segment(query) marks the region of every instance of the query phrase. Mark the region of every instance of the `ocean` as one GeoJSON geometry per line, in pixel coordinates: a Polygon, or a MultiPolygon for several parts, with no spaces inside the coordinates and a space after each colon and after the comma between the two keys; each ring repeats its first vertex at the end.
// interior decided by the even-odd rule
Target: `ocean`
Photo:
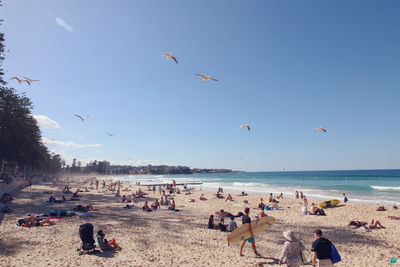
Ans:
{"type": "Polygon", "coordinates": [[[285,197],[293,198],[295,190],[302,191],[305,196],[309,199],[326,200],[331,199],[343,199],[342,194],[345,192],[351,203],[358,203],[386,205],[400,205],[400,170],[353,170],[349,171],[299,171],[277,172],[244,172],[217,174],[170,175],[137,175],[117,176],[112,178],[115,180],[120,180],[130,184],[134,184],[139,181],[143,185],[156,183],[172,183],[173,178],[178,183],[202,182],[202,186],[188,186],[200,189],[217,192],[218,187],[222,187],[225,193],[239,193],[243,191],[249,194],[269,195],[269,193],[277,194],[283,193],[285,197]]]}

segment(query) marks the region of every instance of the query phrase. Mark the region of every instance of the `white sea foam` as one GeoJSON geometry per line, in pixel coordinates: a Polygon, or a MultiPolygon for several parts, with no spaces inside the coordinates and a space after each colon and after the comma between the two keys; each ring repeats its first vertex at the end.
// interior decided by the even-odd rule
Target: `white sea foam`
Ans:
{"type": "Polygon", "coordinates": [[[396,191],[400,191],[400,187],[396,187],[382,186],[377,186],[371,185],[369,186],[375,190],[387,190],[396,191]]]}

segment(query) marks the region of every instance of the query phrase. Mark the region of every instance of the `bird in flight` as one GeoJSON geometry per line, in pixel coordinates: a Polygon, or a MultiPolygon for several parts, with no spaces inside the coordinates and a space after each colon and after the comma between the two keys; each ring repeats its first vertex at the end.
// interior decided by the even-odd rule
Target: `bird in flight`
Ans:
{"type": "Polygon", "coordinates": [[[175,56],[173,56],[171,52],[170,53],[166,53],[162,55],[165,56],[166,56],[166,57],[169,61],[171,59],[175,61],[177,65],[178,63],[178,62],[175,56]]]}
{"type": "Polygon", "coordinates": [[[107,135],[110,136],[115,136],[115,135],[107,132],[107,135]]]}
{"type": "Polygon", "coordinates": [[[20,85],[22,82],[25,82],[29,84],[30,86],[31,84],[32,83],[28,80],[19,79],[18,77],[13,77],[9,79],[12,80],[14,79],[18,81],[20,85]]]}
{"type": "Polygon", "coordinates": [[[31,83],[36,82],[40,81],[38,80],[34,80],[26,77],[22,77],[31,83]]]}
{"type": "Polygon", "coordinates": [[[81,121],[82,122],[86,120],[89,116],[88,114],[86,117],[83,117],[79,115],[75,114],[75,116],[79,118],[81,121]]]}
{"type": "Polygon", "coordinates": [[[315,128],[315,130],[320,130],[326,133],[327,132],[325,128],[323,127],[317,127],[319,128],[315,128]]]}
{"type": "Polygon", "coordinates": [[[204,82],[208,80],[218,81],[218,80],[210,76],[206,76],[202,74],[195,74],[198,76],[202,78],[202,82],[204,82]]]}
{"type": "Polygon", "coordinates": [[[249,132],[250,130],[250,126],[246,124],[245,125],[241,125],[240,128],[240,129],[243,128],[247,128],[249,132]]]}

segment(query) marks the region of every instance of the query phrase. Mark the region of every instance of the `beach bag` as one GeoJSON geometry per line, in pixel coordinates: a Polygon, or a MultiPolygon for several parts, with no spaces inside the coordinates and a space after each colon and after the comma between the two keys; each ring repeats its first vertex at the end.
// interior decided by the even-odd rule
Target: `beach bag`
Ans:
{"type": "Polygon", "coordinates": [[[333,244],[331,244],[331,259],[333,264],[335,264],[341,261],[341,258],[337,250],[333,244]]]}
{"type": "Polygon", "coordinates": [[[88,249],[94,246],[95,241],[93,238],[93,225],[90,223],[86,223],[79,226],[79,235],[81,239],[83,244],[86,248],[82,248],[84,249],[88,249]]]}

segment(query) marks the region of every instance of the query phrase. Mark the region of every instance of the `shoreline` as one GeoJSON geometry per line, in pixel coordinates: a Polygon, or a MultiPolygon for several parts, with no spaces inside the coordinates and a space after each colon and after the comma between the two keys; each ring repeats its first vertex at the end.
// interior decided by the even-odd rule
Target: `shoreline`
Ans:
{"type": "MultiPolygon", "coordinates": [[[[395,205],[400,206],[400,200],[385,199],[383,196],[381,199],[367,199],[371,197],[371,193],[366,192],[363,194],[358,192],[334,190],[328,190],[309,188],[304,188],[296,186],[288,189],[284,186],[272,185],[269,188],[268,185],[261,184],[262,188],[255,189],[255,187],[253,187],[251,182],[249,187],[247,183],[236,182],[232,185],[226,184],[222,181],[216,180],[216,182],[203,182],[203,186],[195,186],[193,187],[199,190],[201,188],[211,192],[216,192],[219,187],[223,187],[224,192],[237,194],[243,191],[252,195],[260,195],[269,193],[278,194],[282,193],[289,198],[293,197],[295,191],[303,191],[304,195],[317,201],[323,201],[335,199],[339,199],[342,203],[343,199],[342,193],[345,193],[352,203],[371,205],[378,205],[391,206],[395,205]]],[[[134,185],[136,181],[145,182],[150,184],[150,181],[160,179],[168,180],[171,185],[174,178],[181,183],[185,183],[180,180],[184,179],[188,181],[197,182],[201,181],[197,176],[190,177],[183,175],[179,176],[175,175],[169,175],[166,177],[163,175],[132,175],[134,179],[119,179],[125,177],[130,177],[131,175],[125,175],[119,176],[110,175],[102,177],[100,179],[119,181],[133,185],[134,185]]],[[[372,194],[372,198],[377,196],[372,194]]],[[[146,186],[144,183],[142,186],[146,186]]]]}

